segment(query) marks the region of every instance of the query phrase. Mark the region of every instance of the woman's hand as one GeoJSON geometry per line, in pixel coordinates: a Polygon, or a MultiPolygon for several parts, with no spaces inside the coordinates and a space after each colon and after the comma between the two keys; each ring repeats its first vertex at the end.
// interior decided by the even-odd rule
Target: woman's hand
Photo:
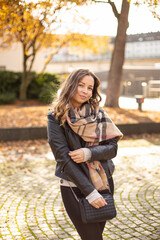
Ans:
{"type": "Polygon", "coordinates": [[[82,163],[84,160],[84,153],[82,149],[76,149],[78,150],[71,151],[68,153],[72,160],[77,163],[82,163]]]}
{"type": "Polygon", "coordinates": [[[107,205],[107,204],[104,198],[103,197],[99,197],[101,198],[98,198],[92,202],[90,203],[93,207],[98,208],[102,207],[106,205],[107,205]]]}

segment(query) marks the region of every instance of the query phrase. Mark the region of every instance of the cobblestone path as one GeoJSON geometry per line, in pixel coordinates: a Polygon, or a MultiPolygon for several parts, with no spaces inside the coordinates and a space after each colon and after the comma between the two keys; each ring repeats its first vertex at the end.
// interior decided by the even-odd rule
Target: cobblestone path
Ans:
{"type": "MultiPolygon", "coordinates": [[[[4,239],[8,240],[12,239],[17,240],[21,239],[32,240],[37,239],[42,240],[53,239],[51,240],[64,239],[68,240],[75,239],[80,239],[65,211],[60,196],[58,179],[54,175],[54,163],[52,154],[47,144],[38,146],[45,149],[41,155],[36,153],[31,155],[25,152],[20,162],[14,162],[14,167],[12,162],[7,165],[7,161],[9,154],[0,151],[1,165],[5,163],[6,171],[2,168],[0,176],[0,239],[4,239]]],[[[148,146],[128,147],[119,147],[118,157],[114,159],[116,169],[114,174],[115,186],[115,200],[118,214],[116,218],[107,222],[104,233],[104,239],[115,239],[148,240],[155,239],[160,240],[160,180],[159,176],[160,168],[160,146],[152,144],[148,146]]],[[[10,158],[17,159],[20,153],[15,150],[13,145],[13,151],[10,150],[10,158]]]]}

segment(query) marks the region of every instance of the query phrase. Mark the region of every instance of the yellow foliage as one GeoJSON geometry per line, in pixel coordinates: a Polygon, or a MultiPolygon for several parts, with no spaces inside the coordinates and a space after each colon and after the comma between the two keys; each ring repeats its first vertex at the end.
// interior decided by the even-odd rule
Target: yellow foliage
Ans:
{"type": "Polygon", "coordinates": [[[74,33],[75,34],[71,34],[71,41],[69,41],[69,48],[71,53],[75,53],[79,55],[83,55],[91,52],[95,54],[104,53],[108,48],[108,37],[104,36],[99,36],[89,35],[74,33]]]}
{"type": "Polygon", "coordinates": [[[47,31],[49,31],[49,25],[55,22],[55,18],[56,12],[64,6],[63,2],[59,0],[55,1],[52,0],[40,1],[37,2],[33,1],[15,0],[6,1],[4,0],[0,0],[0,31],[4,33],[9,33],[14,36],[14,40],[22,42],[25,47],[29,49],[33,44],[36,50],[35,42],[39,42],[37,50],[39,49],[39,45],[42,43],[47,31]]]}
{"type": "Polygon", "coordinates": [[[137,1],[133,0],[132,0],[134,4],[138,5],[143,4],[148,4],[148,6],[149,6],[152,7],[150,6],[154,7],[160,5],[160,0],[135,0],[137,1]]]}
{"type": "Polygon", "coordinates": [[[90,53],[98,54],[103,53],[105,53],[108,49],[109,48],[108,37],[106,36],[99,36],[89,35],[77,33],[69,33],[65,35],[49,34],[46,36],[44,44],[45,47],[51,47],[56,50],[52,52],[56,52],[57,47],[58,48],[61,48],[67,46],[69,50],[70,53],[75,53],[78,55],[84,55],[90,53]]]}
{"type": "Polygon", "coordinates": [[[134,4],[138,6],[143,4],[147,5],[150,9],[152,13],[154,18],[156,18],[160,20],[160,0],[135,0],[137,1],[132,0],[134,4]]]}

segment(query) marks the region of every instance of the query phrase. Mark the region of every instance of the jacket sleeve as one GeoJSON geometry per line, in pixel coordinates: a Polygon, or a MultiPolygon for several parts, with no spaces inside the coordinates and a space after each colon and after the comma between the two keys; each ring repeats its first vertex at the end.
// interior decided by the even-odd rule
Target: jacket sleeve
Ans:
{"type": "Polygon", "coordinates": [[[114,137],[113,139],[107,140],[100,143],[100,145],[96,146],[90,146],[89,148],[91,151],[91,157],[89,161],[89,162],[96,161],[96,160],[99,161],[104,161],[109,160],[113,158],[117,155],[117,147],[118,149],[117,141],[114,137]]]}
{"type": "Polygon", "coordinates": [[[63,127],[58,124],[60,123],[56,120],[54,115],[50,112],[49,111],[48,118],[48,124],[47,129],[48,137],[48,141],[50,145],[51,149],[58,164],[60,165],[61,171],[63,171],[68,178],[77,185],[77,186],[86,197],[88,195],[95,189],[85,174],[77,163],[73,162],[69,155],[68,154],[70,150],[68,146],[66,138],[64,132],[63,127]]]}

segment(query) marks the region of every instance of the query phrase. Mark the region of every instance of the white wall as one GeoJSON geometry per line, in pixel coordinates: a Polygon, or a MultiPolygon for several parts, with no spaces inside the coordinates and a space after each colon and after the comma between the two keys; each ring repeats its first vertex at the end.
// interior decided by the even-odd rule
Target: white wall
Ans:
{"type": "Polygon", "coordinates": [[[6,70],[18,71],[22,71],[22,51],[21,44],[19,43],[13,43],[11,47],[5,48],[0,48],[0,66],[5,66],[6,70]]]}
{"type": "Polygon", "coordinates": [[[134,42],[127,42],[126,44],[126,48],[125,53],[126,58],[153,58],[160,57],[160,41],[158,40],[156,41],[152,41],[134,42]]]}
{"type": "MultiPolygon", "coordinates": [[[[0,51],[0,67],[5,66],[6,71],[7,70],[16,71],[22,71],[23,67],[23,58],[22,47],[21,43],[14,43],[10,46],[12,47],[2,48],[1,46],[0,51]]],[[[42,69],[44,65],[45,59],[46,49],[42,49],[37,53],[34,64],[33,65],[33,71],[35,71],[40,72],[42,69]]]]}

